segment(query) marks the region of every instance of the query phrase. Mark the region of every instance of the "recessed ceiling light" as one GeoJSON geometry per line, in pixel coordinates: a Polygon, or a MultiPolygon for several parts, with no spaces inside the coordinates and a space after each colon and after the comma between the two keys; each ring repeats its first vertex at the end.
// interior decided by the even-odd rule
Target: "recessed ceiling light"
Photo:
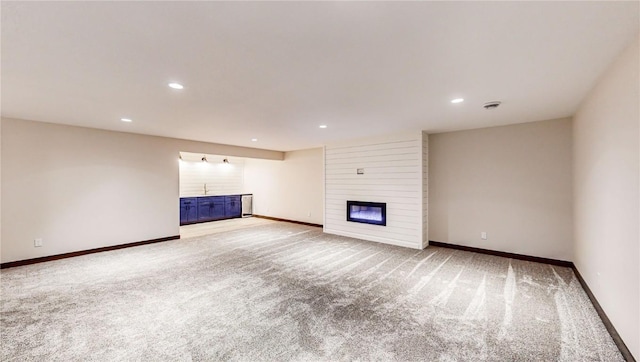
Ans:
{"type": "Polygon", "coordinates": [[[122,123],[123,122],[127,122],[128,123],[132,122],[132,119],[126,118],[121,118],[122,123]]]}
{"type": "Polygon", "coordinates": [[[320,125],[319,128],[323,129],[327,128],[327,125],[320,125]]]}
{"type": "Polygon", "coordinates": [[[179,90],[184,88],[184,86],[178,83],[169,83],[168,86],[174,89],[179,89],[179,90]]]}
{"type": "Polygon", "coordinates": [[[256,138],[252,138],[251,140],[252,142],[256,142],[259,140],[256,138]]]}
{"type": "Polygon", "coordinates": [[[451,100],[451,103],[455,103],[454,104],[463,102],[465,100],[462,98],[458,98],[451,100]]]}

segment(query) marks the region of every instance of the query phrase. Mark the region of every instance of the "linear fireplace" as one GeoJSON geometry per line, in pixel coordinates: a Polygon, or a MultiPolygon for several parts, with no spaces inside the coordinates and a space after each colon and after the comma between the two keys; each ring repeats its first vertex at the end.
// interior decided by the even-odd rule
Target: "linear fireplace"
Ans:
{"type": "Polygon", "coordinates": [[[347,201],[347,221],[363,223],[386,226],[386,203],[355,201],[347,201]]]}

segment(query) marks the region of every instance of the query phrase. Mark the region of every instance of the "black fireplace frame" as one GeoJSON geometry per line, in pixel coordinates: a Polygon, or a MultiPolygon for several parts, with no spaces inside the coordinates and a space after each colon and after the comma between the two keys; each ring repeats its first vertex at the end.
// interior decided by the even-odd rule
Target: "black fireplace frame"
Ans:
{"type": "Polygon", "coordinates": [[[386,203],[357,201],[347,200],[346,211],[347,221],[360,223],[371,224],[375,225],[386,226],[386,203]],[[352,205],[358,206],[371,207],[377,207],[381,208],[381,213],[382,219],[381,221],[365,219],[356,218],[352,218],[350,211],[352,205]]]}

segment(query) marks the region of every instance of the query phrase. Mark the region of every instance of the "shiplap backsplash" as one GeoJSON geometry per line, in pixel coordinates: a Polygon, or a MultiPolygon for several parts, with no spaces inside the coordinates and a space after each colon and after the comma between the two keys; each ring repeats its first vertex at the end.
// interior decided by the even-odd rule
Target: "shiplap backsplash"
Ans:
{"type": "Polygon", "coordinates": [[[242,193],[244,181],[244,160],[236,158],[228,158],[230,162],[226,164],[221,161],[226,157],[215,155],[206,155],[209,162],[203,162],[199,159],[204,155],[190,155],[183,153],[183,158],[179,163],[180,167],[180,197],[199,196],[204,195],[204,186],[206,183],[207,191],[206,195],[229,195],[242,193]]]}
{"type": "Polygon", "coordinates": [[[426,142],[422,139],[428,135],[417,132],[412,134],[386,139],[325,147],[325,213],[324,232],[420,249],[427,243],[422,241],[428,237],[425,222],[424,210],[426,200],[424,176],[429,165],[424,159],[426,142]],[[377,202],[386,202],[386,226],[365,224],[346,221],[346,200],[377,202]],[[357,169],[364,169],[364,174],[357,174],[357,169]]]}

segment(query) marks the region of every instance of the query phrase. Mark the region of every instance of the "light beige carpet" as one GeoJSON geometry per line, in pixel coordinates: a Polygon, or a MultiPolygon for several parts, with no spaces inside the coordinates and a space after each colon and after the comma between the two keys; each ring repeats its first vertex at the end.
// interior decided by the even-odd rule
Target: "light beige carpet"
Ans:
{"type": "Polygon", "coordinates": [[[435,247],[419,251],[323,234],[321,229],[285,223],[277,223],[190,239],[178,240],[23,267],[1,270],[1,361],[135,361],[188,361],[192,360],[277,361],[361,360],[398,361],[619,361],[623,359],[570,269],[435,247]]]}

